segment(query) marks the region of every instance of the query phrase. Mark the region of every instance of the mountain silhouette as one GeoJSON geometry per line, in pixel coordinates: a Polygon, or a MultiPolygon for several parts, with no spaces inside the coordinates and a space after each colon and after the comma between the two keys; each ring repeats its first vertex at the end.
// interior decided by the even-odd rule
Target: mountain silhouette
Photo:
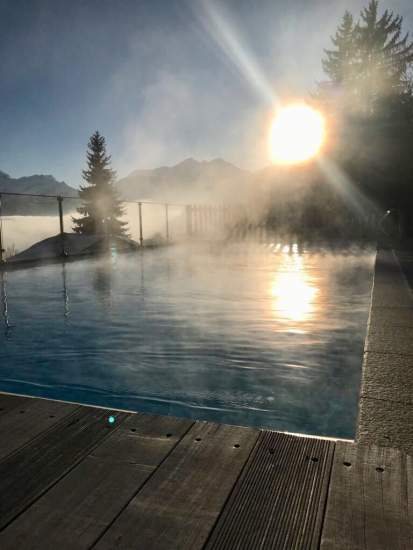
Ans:
{"type": "MultiPolygon", "coordinates": [[[[192,158],[188,158],[175,165],[143,170],[135,170],[115,184],[123,200],[150,200],[156,202],[173,202],[186,204],[227,202],[232,203],[265,200],[266,195],[275,193],[279,201],[285,200],[299,189],[304,187],[311,171],[307,168],[283,169],[272,165],[256,171],[244,170],[220,158],[207,161],[199,161],[192,158]]],[[[12,178],[4,172],[0,171],[0,193],[9,192],[70,196],[76,197],[79,191],[63,182],[57,181],[52,175],[35,175],[18,178],[12,178]]],[[[57,211],[56,199],[49,199],[30,197],[2,196],[2,210],[4,215],[56,215],[57,211]]],[[[72,211],[79,205],[78,201],[64,201],[65,212],[72,211]]]]}
{"type": "MultiPolygon", "coordinates": [[[[0,193],[22,193],[69,196],[77,197],[78,191],[63,182],[57,181],[52,175],[35,175],[18,178],[12,178],[4,172],[0,171],[0,193]]],[[[49,215],[57,213],[56,199],[12,196],[2,195],[2,213],[5,215],[49,215]]]]}
{"type": "Polygon", "coordinates": [[[124,199],[181,202],[212,202],[234,200],[234,192],[239,200],[246,192],[248,185],[252,178],[251,172],[241,169],[226,161],[218,158],[208,161],[198,161],[192,158],[188,158],[173,166],[164,166],[150,170],[138,170],[134,171],[126,177],[119,180],[117,184],[118,191],[124,199]]]}

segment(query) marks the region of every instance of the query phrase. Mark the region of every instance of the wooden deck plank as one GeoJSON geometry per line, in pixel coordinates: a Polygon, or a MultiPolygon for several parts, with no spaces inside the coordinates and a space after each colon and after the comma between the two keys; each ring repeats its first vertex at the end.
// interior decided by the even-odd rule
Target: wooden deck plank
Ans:
{"type": "Polygon", "coordinates": [[[24,405],[30,398],[23,397],[14,395],[4,394],[0,394],[0,417],[17,407],[24,405]]]}
{"type": "Polygon", "coordinates": [[[413,492],[411,472],[411,459],[399,450],[388,448],[339,442],[336,447],[321,545],[321,550],[330,550],[339,548],[355,550],[411,550],[413,546],[413,492]]]}
{"type": "Polygon", "coordinates": [[[113,521],[133,497],[155,469],[171,451],[193,423],[189,420],[136,414],[129,417],[82,461],[5,529],[0,534],[0,546],[3,550],[19,548],[44,550],[46,540],[49,548],[81,550],[89,548],[113,521]]]}
{"type": "Polygon", "coordinates": [[[0,461],[10,454],[14,452],[53,426],[79,409],[78,405],[33,398],[24,398],[18,407],[14,407],[6,414],[0,417],[0,461]]]}
{"type": "Polygon", "coordinates": [[[207,550],[240,549],[297,549],[318,548],[321,532],[321,526],[326,498],[334,448],[334,442],[273,432],[263,432],[259,442],[249,460],[228,501],[206,546],[207,550]]]}
{"type": "MultiPolygon", "coordinates": [[[[107,417],[110,412],[105,410],[82,407],[71,415],[67,416],[23,447],[9,455],[0,462],[0,529],[3,528],[86,455],[90,452],[92,448],[109,434],[112,428],[107,421],[107,417]]],[[[117,427],[126,416],[126,413],[113,413],[118,417],[117,427]]],[[[28,415],[25,420],[29,421],[28,415]]]]}
{"type": "Polygon", "coordinates": [[[148,550],[201,549],[257,439],[259,432],[253,429],[197,422],[153,475],[97,544],[93,548],[106,549],[120,548],[131,550],[135,548],[148,550]]]}

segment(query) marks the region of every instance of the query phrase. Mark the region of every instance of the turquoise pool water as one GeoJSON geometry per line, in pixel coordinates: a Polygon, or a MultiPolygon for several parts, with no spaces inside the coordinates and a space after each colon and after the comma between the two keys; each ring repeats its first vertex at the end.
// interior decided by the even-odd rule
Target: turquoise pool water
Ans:
{"type": "Polygon", "coordinates": [[[0,390],[111,407],[328,436],[353,437],[355,429],[362,356],[368,315],[374,257],[373,249],[355,247],[336,250],[299,249],[298,245],[285,246],[275,242],[264,245],[250,244],[171,247],[137,254],[91,259],[72,263],[36,267],[1,275],[0,390]]]}

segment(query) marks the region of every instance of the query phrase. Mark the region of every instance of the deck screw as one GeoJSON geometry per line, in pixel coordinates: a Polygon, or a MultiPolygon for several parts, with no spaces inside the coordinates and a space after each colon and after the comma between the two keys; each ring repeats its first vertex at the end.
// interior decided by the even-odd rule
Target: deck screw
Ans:
{"type": "Polygon", "coordinates": [[[234,448],[238,448],[241,446],[239,444],[235,444],[234,447],[234,448]]]}
{"type": "Polygon", "coordinates": [[[376,471],[380,473],[384,472],[384,468],[380,467],[378,467],[377,466],[376,471]]]}
{"type": "Polygon", "coordinates": [[[135,428],[131,428],[130,431],[135,432],[136,432],[136,429],[135,428]]]}
{"type": "Polygon", "coordinates": [[[168,438],[172,436],[172,434],[171,433],[167,433],[166,436],[168,438]]]}
{"type": "Polygon", "coordinates": [[[201,441],[201,437],[200,439],[199,437],[194,440],[198,442],[201,441]]]}
{"type": "Polygon", "coordinates": [[[344,466],[349,467],[351,466],[351,463],[346,461],[343,462],[344,466]]]}

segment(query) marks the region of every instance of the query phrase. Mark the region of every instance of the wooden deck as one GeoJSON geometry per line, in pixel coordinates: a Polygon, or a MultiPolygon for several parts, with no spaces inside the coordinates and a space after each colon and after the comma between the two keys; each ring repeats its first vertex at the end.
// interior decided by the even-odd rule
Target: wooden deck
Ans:
{"type": "Polygon", "coordinates": [[[115,548],[147,550],[226,549],[337,549],[411,550],[413,546],[413,458],[398,450],[279,433],[175,418],[126,413],[45,400],[0,394],[0,549],[111,549],[115,548]],[[116,417],[114,424],[108,422],[109,414],[116,417]]]}

